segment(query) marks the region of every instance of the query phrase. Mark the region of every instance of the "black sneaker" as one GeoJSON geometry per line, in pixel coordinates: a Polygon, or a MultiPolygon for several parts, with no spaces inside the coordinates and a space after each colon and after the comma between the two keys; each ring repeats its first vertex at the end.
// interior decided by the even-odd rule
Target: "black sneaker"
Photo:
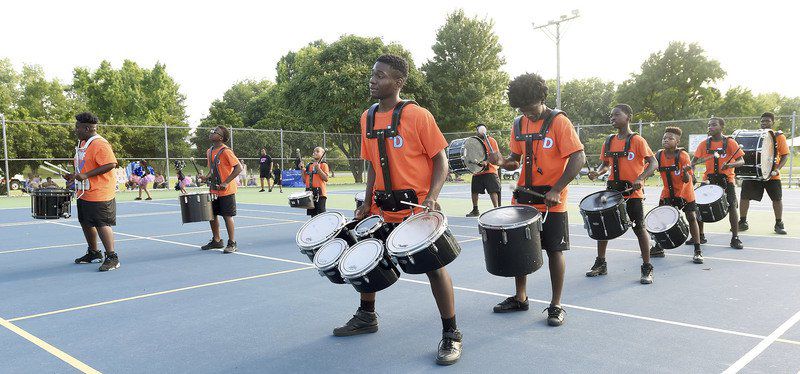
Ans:
{"type": "Polygon", "coordinates": [[[148,197],[144,200],[152,200],[152,197],[148,197]]]}
{"type": "Polygon", "coordinates": [[[141,197],[137,197],[133,200],[142,200],[142,198],[141,197]]]}
{"type": "Polygon", "coordinates": [[[743,249],[743,244],[739,238],[738,239],[738,236],[732,238],[730,244],[731,247],[737,249],[743,249]]]}
{"type": "Polygon", "coordinates": [[[75,264],[86,264],[94,262],[96,260],[102,261],[103,257],[102,253],[98,250],[87,249],[87,253],[85,255],[74,260],[75,264]]]}
{"type": "Polygon", "coordinates": [[[99,271],[104,272],[117,269],[120,265],[117,255],[114,251],[113,253],[107,253],[105,259],[102,264],[99,268],[99,271]]]}
{"type": "Polygon", "coordinates": [[[527,297],[525,301],[518,301],[515,296],[511,296],[495,306],[494,305],[493,311],[496,313],[503,313],[519,311],[527,311],[529,308],[529,302],[527,297]]]}
{"type": "Polygon", "coordinates": [[[775,233],[783,235],[786,235],[787,233],[785,229],[784,230],[784,226],[783,222],[781,222],[775,224],[774,229],[775,233]]]}
{"type": "Polygon", "coordinates": [[[607,264],[605,260],[597,257],[595,263],[591,268],[586,274],[587,277],[593,277],[601,275],[607,275],[607,264]]]}
{"type": "Polygon", "coordinates": [[[746,231],[749,229],[749,225],[747,221],[745,220],[740,220],[738,223],[738,231],[746,231]]]}
{"type": "Polygon", "coordinates": [[[378,327],[377,314],[374,312],[369,312],[358,309],[351,319],[343,326],[335,328],[333,331],[334,336],[340,336],[338,337],[357,335],[367,333],[373,333],[378,331],[378,327]]]}
{"type": "MultiPolygon", "coordinates": [[[[706,244],[707,242],[706,236],[702,235],[700,237],[700,244],[706,244]]],[[[695,244],[693,239],[690,239],[685,242],[685,245],[693,245],[695,244]]]]}
{"type": "Polygon", "coordinates": [[[646,263],[641,265],[641,274],[640,283],[643,284],[652,284],[653,282],[653,267],[650,263],[646,263]]]}
{"type": "MultiPolygon", "coordinates": [[[[264,192],[266,191],[262,188],[259,192],[264,192]]],[[[271,192],[271,191],[270,190],[270,192],[271,192]]]]}
{"type": "Polygon", "coordinates": [[[665,257],[665,251],[657,244],[650,248],[650,257],[654,257],[661,258],[665,257]]]}
{"type": "Polygon", "coordinates": [[[451,365],[455,363],[460,359],[462,350],[462,340],[463,336],[458,329],[454,331],[449,331],[443,332],[442,339],[439,344],[436,362],[439,365],[451,365]]]}
{"type": "Polygon", "coordinates": [[[695,253],[694,251],[693,262],[693,263],[698,264],[703,264],[704,260],[702,255],[701,252],[697,251],[695,253]]]}
{"type": "Polygon", "coordinates": [[[548,315],[548,319],[547,321],[549,326],[560,326],[564,323],[565,315],[566,314],[563,308],[559,306],[550,306],[542,311],[547,311],[548,315]]]}
{"type": "Polygon", "coordinates": [[[466,214],[466,217],[477,217],[481,214],[480,213],[477,209],[473,209],[473,210],[466,214]]]}
{"type": "Polygon", "coordinates": [[[218,241],[214,241],[213,238],[207,244],[201,247],[202,250],[219,249],[226,247],[222,239],[218,241]]]}
{"type": "Polygon", "coordinates": [[[226,247],[224,248],[223,253],[232,253],[237,251],[237,244],[235,241],[231,241],[229,240],[226,247]]]}

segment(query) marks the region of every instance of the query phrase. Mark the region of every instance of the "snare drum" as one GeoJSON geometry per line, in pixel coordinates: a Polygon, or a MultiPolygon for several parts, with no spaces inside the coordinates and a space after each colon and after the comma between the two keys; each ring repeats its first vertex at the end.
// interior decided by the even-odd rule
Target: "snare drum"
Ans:
{"type": "Polygon", "coordinates": [[[345,282],[350,283],[358,292],[365,293],[377,292],[389,287],[399,279],[400,273],[387,254],[383,242],[376,239],[365,239],[354,245],[342,255],[338,267],[339,271],[345,282]]]}
{"type": "Polygon", "coordinates": [[[360,191],[354,195],[355,205],[356,203],[356,209],[360,208],[361,204],[362,206],[365,200],[365,195],[366,195],[365,191],[360,191]]]}
{"type": "Polygon", "coordinates": [[[312,262],[315,254],[320,247],[327,242],[335,238],[339,238],[351,245],[356,243],[356,239],[349,229],[347,220],[340,212],[325,212],[313,217],[304,224],[298,231],[296,235],[296,241],[301,253],[307,255],[312,262]]]}
{"type": "Polygon", "coordinates": [[[681,215],[679,210],[671,206],[663,205],[665,206],[659,206],[651,210],[645,217],[645,227],[659,246],[663,249],[673,249],[684,244],[689,235],[689,229],[687,224],[681,215]]]}
{"type": "Polygon", "coordinates": [[[386,245],[389,255],[398,263],[404,272],[411,274],[419,274],[433,271],[445,266],[454,260],[459,254],[461,249],[458,243],[448,228],[447,219],[445,215],[438,211],[429,211],[412,215],[396,227],[389,236],[386,245]]]}
{"type": "Polygon", "coordinates": [[[294,208],[309,209],[314,209],[315,206],[312,191],[303,191],[299,192],[293,193],[288,196],[289,202],[289,206],[294,208]]]}
{"type": "Polygon", "coordinates": [[[771,129],[761,129],[757,130],[735,130],[732,135],[734,139],[740,146],[744,154],[744,165],[734,169],[736,176],[741,179],[752,180],[767,180],[771,178],[771,173],[775,164],[776,149],[775,134],[771,129]]]}
{"type": "Polygon", "coordinates": [[[479,138],[474,136],[465,138],[453,140],[449,145],[447,149],[448,162],[451,170],[457,175],[481,172],[485,169],[480,163],[487,160],[488,153],[483,141],[479,138]]]}
{"type": "Polygon", "coordinates": [[[482,238],[485,257],[486,267],[489,273],[499,276],[522,276],[533,273],[543,265],[541,239],[542,221],[540,212],[535,208],[518,204],[517,206],[504,206],[492,209],[480,215],[478,219],[479,230],[482,238]]]}
{"type": "Polygon", "coordinates": [[[606,190],[590,194],[581,200],[579,205],[581,214],[584,221],[584,228],[587,229],[589,237],[596,240],[610,240],[618,237],[624,234],[631,225],[627,215],[626,206],[626,202],[622,193],[617,191],[606,190]]]}
{"type": "Polygon", "coordinates": [[[179,202],[181,211],[182,223],[188,223],[206,221],[210,221],[214,219],[212,203],[217,196],[209,193],[193,193],[179,196],[179,202]]]}
{"type": "Polygon", "coordinates": [[[372,215],[362,220],[354,227],[353,232],[358,239],[372,238],[381,240],[383,243],[387,240],[392,230],[391,224],[385,223],[379,215],[372,215]]]}
{"type": "Polygon", "coordinates": [[[724,189],[718,185],[712,184],[704,184],[695,189],[696,203],[698,207],[698,215],[701,222],[715,222],[719,221],[727,216],[729,208],[724,189]]]}
{"type": "Polygon", "coordinates": [[[345,284],[338,267],[341,257],[349,247],[349,244],[345,241],[341,239],[333,239],[320,247],[314,256],[313,261],[314,266],[317,268],[321,276],[327,277],[332,282],[338,284],[345,284]]]}
{"type": "Polygon", "coordinates": [[[64,189],[53,189],[45,188],[31,191],[31,214],[34,219],[46,219],[71,218],[71,199],[72,195],[71,191],[64,189]]]}

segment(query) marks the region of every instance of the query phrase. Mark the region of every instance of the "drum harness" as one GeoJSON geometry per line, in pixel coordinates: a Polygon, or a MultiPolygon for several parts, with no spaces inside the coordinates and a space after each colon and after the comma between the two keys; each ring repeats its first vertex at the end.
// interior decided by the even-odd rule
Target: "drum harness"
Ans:
{"type": "MultiPolygon", "coordinates": [[[[85,163],[85,154],[88,148],[93,141],[97,139],[104,139],[99,135],[95,135],[86,140],[84,145],[80,147],[80,140],[76,148],[76,152],[74,160],[74,164],[76,172],[76,174],[81,173],[85,163]]],[[[91,189],[89,179],[85,179],[87,180],[81,181],[74,180],[74,187],[76,195],[76,198],[81,198],[86,191],[91,189]],[[77,192],[80,190],[80,193],[77,192]]]]}
{"type": "Polygon", "coordinates": [[[681,209],[685,204],[685,200],[682,198],[676,198],[675,195],[671,172],[679,170],[679,158],[682,151],[685,151],[681,148],[677,148],[674,152],[674,165],[670,166],[662,167],[662,158],[663,150],[658,151],[655,156],[659,164],[658,171],[664,173],[662,172],[666,172],[666,181],[669,193],[669,205],[676,205],[681,209]]]}
{"type": "Polygon", "coordinates": [[[398,136],[399,130],[401,113],[405,106],[411,104],[418,105],[415,101],[409,100],[401,100],[393,109],[391,124],[386,129],[374,130],[375,120],[375,114],[379,106],[378,103],[373,104],[367,112],[366,125],[366,138],[371,139],[377,139],[377,142],[381,169],[383,178],[384,190],[374,190],[374,200],[381,210],[385,211],[396,212],[408,209],[413,209],[408,205],[401,202],[409,202],[419,204],[416,192],[412,189],[393,190],[391,179],[388,154],[386,148],[386,139],[398,136]]]}
{"type": "Polygon", "coordinates": [[[613,134],[608,137],[604,145],[604,157],[613,157],[613,174],[614,180],[607,180],[607,189],[622,192],[624,196],[629,196],[632,192],[632,183],[628,181],[620,180],[619,163],[619,158],[622,157],[628,158],[630,147],[633,137],[639,135],[634,132],[627,136],[623,150],[616,152],[611,152],[610,149],[612,140],[618,135],[613,134]]]}
{"type": "MultiPolygon", "coordinates": [[[[708,179],[710,183],[717,185],[721,187],[725,188],[727,184],[727,176],[720,173],[720,166],[719,161],[721,160],[717,157],[714,157],[714,166],[713,173],[708,173],[708,179]]],[[[729,142],[732,138],[727,136],[723,136],[723,144],[721,148],[714,149],[713,152],[717,153],[721,152],[722,154],[727,155],[727,151],[729,142]]],[[[706,154],[708,155],[712,154],[711,144],[712,138],[710,135],[706,140],[706,154]]],[[[730,161],[730,157],[728,161],[725,165],[730,161]]],[[[735,153],[738,153],[738,148],[735,153]]],[[[731,159],[733,156],[731,154],[731,159]]]]}
{"type": "Polygon", "coordinates": [[[209,159],[211,166],[211,176],[208,181],[208,186],[213,190],[220,190],[220,185],[222,182],[218,167],[220,163],[220,158],[222,154],[227,148],[227,146],[223,145],[220,150],[215,157],[211,160],[211,154],[213,154],[213,146],[209,148],[209,159]]]}
{"type": "MultiPolygon", "coordinates": [[[[305,172],[309,177],[308,188],[307,186],[306,191],[312,191],[314,202],[318,202],[322,192],[321,187],[313,187],[313,183],[314,175],[318,173],[318,171],[314,169],[308,170],[313,164],[313,162],[306,165],[305,172]]],[[[320,160],[320,164],[326,163],[320,160]]]]}
{"type": "MultiPolygon", "coordinates": [[[[513,192],[513,196],[516,201],[523,204],[545,204],[544,195],[553,187],[549,185],[533,185],[533,164],[537,165],[536,173],[543,174],[534,151],[534,140],[539,144],[544,140],[554,119],[559,115],[565,115],[565,112],[555,109],[548,109],[549,111],[543,122],[540,132],[528,133],[522,133],[522,115],[516,117],[513,128],[515,141],[525,141],[524,169],[525,173],[525,180],[523,188],[516,188],[513,192]]],[[[549,207],[547,207],[547,211],[542,222],[546,219],[547,213],[549,213],[549,207]]]]}

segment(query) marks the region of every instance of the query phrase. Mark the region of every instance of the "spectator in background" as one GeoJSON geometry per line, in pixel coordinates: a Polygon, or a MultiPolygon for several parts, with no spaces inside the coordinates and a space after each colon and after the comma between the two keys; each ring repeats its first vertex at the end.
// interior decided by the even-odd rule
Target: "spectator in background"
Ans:
{"type": "Polygon", "coordinates": [[[272,190],[272,160],[271,156],[267,154],[266,148],[262,148],[260,152],[259,163],[259,170],[260,182],[261,188],[259,192],[265,192],[264,184],[264,180],[267,179],[267,186],[270,193],[272,190]]]}
{"type": "Polygon", "coordinates": [[[297,148],[295,152],[295,156],[294,167],[295,170],[303,170],[304,168],[302,162],[302,160],[299,147],[297,148]]]}
{"type": "Polygon", "coordinates": [[[274,179],[274,185],[272,186],[277,186],[282,194],[282,188],[282,172],[280,164],[274,161],[273,165],[273,169],[272,171],[274,179]]]}
{"type": "Polygon", "coordinates": [[[134,200],[142,200],[141,196],[143,190],[147,196],[146,200],[153,200],[147,188],[148,184],[154,181],[155,177],[154,175],[155,173],[154,169],[148,165],[147,161],[142,160],[137,168],[133,172],[132,180],[135,180],[136,184],[138,185],[139,191],[138,197],[134,200]]]}
{"type": "Polygon", "coordinates": [[[47,177],[45,182],[41,184],[41,188],[58,188],[59,186],[53,181],[51,177],[47,177]]]}
{"type": "Polygon", "coordinates": [[[161,173],[156,172],[155,174],[154,181],[153,180],[154,185],[153,188],[156,189],[164,189],[168,187],[164,177],[161,173]]]}

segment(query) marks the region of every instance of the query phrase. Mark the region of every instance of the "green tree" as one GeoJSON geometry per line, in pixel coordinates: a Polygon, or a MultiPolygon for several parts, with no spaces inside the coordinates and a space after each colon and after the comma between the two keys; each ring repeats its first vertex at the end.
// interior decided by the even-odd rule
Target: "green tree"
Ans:
{"type": "Polygon", "coordinates": [[[500,70],[506,60],[501,56],[502,48],[494,31],[494,21],[467,17],[462,9],[449,14],[444,25],[437,30],[436,42],[432,47],[435,54],[433,58],[424,64],[421,69],[426,75],[426,79],[430,86],[432,95],[431,100],[436,103],[430,108],[442,131],[469,131],[478,123],[505,124],[513,118],[513,112],[506,102],[505,93],[509,80],[508,74],[500,70]]]}
{"type": "Polygon", "coordinates": [[[749,116],[757,114],[754,113],[758,111],[758,103],[750,90],[740,86],[737,86],[730,89],[726,92],[719,105],[712,114],[719,117],[749,116]]]}

